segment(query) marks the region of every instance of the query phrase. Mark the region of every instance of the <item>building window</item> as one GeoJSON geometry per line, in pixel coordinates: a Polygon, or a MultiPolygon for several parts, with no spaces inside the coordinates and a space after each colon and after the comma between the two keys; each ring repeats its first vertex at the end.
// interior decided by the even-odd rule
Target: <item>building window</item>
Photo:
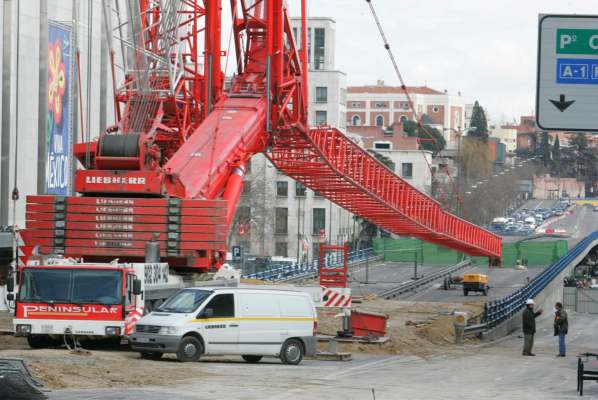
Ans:
{"type": "Polygon", "coordinates": [[[312,45],[311,47],[312,41],[312,28],[308,28],[307,32],[308,58],[308,68],[311,68],[313,65],[312,61],[311,63],[312,45]]]}
{"type": "Polygon", "coordinates": [[[376,122],[376,126],[382,127],[383,125],[384,127],[384,117],[382,115],[378,115],[375,120],[376,122]]]}
{"type": "Polygon", "coordinates": [[[248,206],[239,206],[237,210],[237,218],[240,223],[248,223],[251,219],[251,208],[248,206]]]}
{"type": "Polygon", "coordinates": [[[275,245],[275,256],[286,257],[288,257],[288,247],[286,242],[276,242],[275,245]]]}
{"type": "Polygon", "coordinates": [[[411,163],[402,163],[401,168],[401,176],[404,178],[412,178],[413,176],[413,164],[411,163]]]}
{"type": "Polygon", "coordinates": [[[434,106],[432,109],[432,110],[434,113],[438,113],[439,112],[439,108],[438,106],[434,106]]]}
{"type": "Polygon", "coordinates": [[[251,190],[251,181],[246,180],[243,182],[243,186],[242,195],[244,195],[245,196],[250,194],[251,190]]]}
{"type": "Polygon", "coordinates": [[[277,207],[275,214],[275,234],[288,234],[288,209],[286,208],[277,207]]]}
{"type": "Polygon", "coordinates": [[[401,104],[401,107],[406,110],[408,110],[410,108],[410,104],[409,102],[405,102],[401,104]]]}
{"type": "Polygon", "coordinates": [[[313,208],[312,232],[313,235],[320,235],[321,231],[326,229],[325,228],[326,212],[325,208],[313,208]]]}
{"type": "Polygon", "coordinates": [[[327,112],[325,111],[316,111],[316,125],[323,125],[327,124],[327,112]]]}
{"type": "Polygon", "coordinates": [[[314,28],[314,54],[315,52],[314,69],[316,70],[320,70],[324,69],[325,65],[325,28],[314,28]]]}
{"type": "Polygon", "coordinates": [[[383,141],[385,142],[374,142],[374,149],[382,149],[389,150],[392,148],[391,143],[392,142],[383,141]]]}
{"type": "Polygon", "coordinates": [[[362,104],[359,102],[352,102],[351,104],[351,108],[363,108],[362,104]]]}
{"type": "Polygon", "coordinates": [[[298,197],[305,197],[306,195],[306,188],[302,183],[298,182],[296,182],[295,191],[295,196],[298,197]]]}
{"type": "Polygon", "coordinates": [[[361,124],[361,120],[359,116],[358,115],[354,115],[352,118],[352,125],[355,126],[360,126],[361,124]]]}
{"type": "Polygon", "coordinates": [[[400,122],[403,123],[407,122],[407,117],[403,115],[403,116],[400,117],[400,122]]]}
{"type": "Polygon", "coordinates": [[[295,43],[299,50],[300,47],[298,34],[298,30],[297,27],[293,27],[293,35],[295,43]]]}
{"type": "Polygon", "coordinates": [[[325,87],[316,87],[316,103],[327,103],[327,96],[328,94],[327,89],[329,88],[325,87]]]}
{"type": "Polygon", "coordinates": [[[288,195],[288,182],[286,181],[279,181],[276,183],[277,187],[277,196],[282,197],[287,197],[288,195]]]}
{"type": "Polygon", "coordinates": [[[374,108],[388,108],[388,104],[385,102],[378,102],[374,103],[374,108]]]}

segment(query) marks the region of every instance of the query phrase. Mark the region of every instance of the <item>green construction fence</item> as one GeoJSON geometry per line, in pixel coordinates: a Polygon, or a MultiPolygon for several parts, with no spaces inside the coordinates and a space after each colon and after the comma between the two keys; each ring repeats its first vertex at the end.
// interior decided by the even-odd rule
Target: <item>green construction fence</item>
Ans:
{"type": "MultiPolygon", "coordinates": [[[[419,264],[432,265],[451,265],[463,260],[465,255],[454,250],[415,239],[401,238],[379,238],[374,240],[374,249],[376,254],[383,255],[385,261],[400,262],[412,262],[416,260],[419,264]]],[[[517,260],[522,260],[526,266],[548,266],[567,254],[568,250],[568,244],[566,240],[554,240],[552,241],[527,241],[516,243],[503,243],[502,258],[504,267],[517,265],[517,260]]],[[[482,257],[473,257],[473,263],[480,265],[487,265],[489,259],[482,257]]]]}

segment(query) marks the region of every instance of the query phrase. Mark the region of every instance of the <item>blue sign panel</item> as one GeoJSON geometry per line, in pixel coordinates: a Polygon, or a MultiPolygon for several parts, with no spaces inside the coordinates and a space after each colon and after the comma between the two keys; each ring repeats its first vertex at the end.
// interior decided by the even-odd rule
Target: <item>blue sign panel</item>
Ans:
{"type": "Polygon", "coordinates": [[[598,84],[598,59],[574,59],[566,58],[560,59],[557,59],[557,71],[556,75],[558,84],[598,84]]]}
{"type": "Polygon", "coordinates": [[[47,92],[46,139],[46,193],[57,195],[70,195],[71,156],[71,141],[72,123],[71,119],[72,97],[71,68],[72,64],[71,28],[51,22],[48,26],[48,56],[47,63],[48,73],[47,92]]]}

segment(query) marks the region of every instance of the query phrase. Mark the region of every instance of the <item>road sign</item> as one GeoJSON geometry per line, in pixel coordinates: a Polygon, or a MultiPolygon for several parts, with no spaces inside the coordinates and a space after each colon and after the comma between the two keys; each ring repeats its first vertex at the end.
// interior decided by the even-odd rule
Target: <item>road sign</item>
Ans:
{"type": "Polygon", "coordinates": [[[582,131],[598,131],[598,16],[566,15],[540,15],[539,22],[538,62],[537,76],[536,117],[538,126],[545,130],[582,131]]]}
{"type": "Polygon", "coordinates": [[[232,256],[234,261],[238,261],[241,259],[242,255],[242,250],[241,246],[232,246],[232,256]]]}

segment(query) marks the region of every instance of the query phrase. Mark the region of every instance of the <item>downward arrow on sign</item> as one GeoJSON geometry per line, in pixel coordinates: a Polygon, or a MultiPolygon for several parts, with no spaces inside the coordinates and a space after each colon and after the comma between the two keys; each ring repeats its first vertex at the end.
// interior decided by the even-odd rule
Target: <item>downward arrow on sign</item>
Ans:
{"type": "Polygon", "coordinates": [[[563,112],[576,101],[574,100],[565,101],[566,95],[562,94],[561,93],[559,101],[555,100],[549,100],[554,106],[562,112],[563,112]]]}

